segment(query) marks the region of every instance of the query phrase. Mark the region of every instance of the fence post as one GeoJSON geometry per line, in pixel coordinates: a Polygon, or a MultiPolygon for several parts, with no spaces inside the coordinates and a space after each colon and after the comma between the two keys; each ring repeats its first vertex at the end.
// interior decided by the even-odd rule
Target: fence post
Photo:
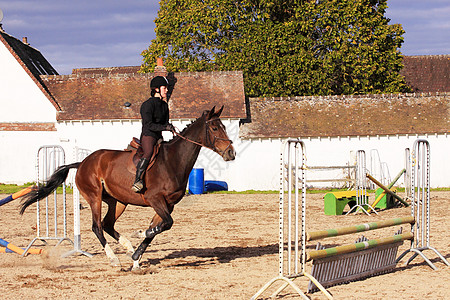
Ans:
{"type": "MultiPolygon", "coordinates": [[[[92,258],[93,255],[85,251],[81,250],[81,236],[80,213],[80,194],[75,182],[75,176],[73,176],[72,179],[73,194],[74,218],[74,249],[64,254],[63,257],[66,257],[75,254],[79,253],[92,258]]],[[[91,151],[86,149],[75,147],[74,156],[74,161],[81,161],[85,158],[90,155],[91,151]]]]}

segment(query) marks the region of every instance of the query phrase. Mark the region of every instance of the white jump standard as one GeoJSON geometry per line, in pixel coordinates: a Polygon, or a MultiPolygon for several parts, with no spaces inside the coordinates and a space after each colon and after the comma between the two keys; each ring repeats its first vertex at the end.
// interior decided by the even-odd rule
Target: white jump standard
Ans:
{"type": "Polygon", "coordinates": [[[282,281],[281,285],[271,296],[275,297],[290,285],[303,299],[309,299],[305,294],[294,282],[297,277],[305,276],[310,279],[308,293],[320,290],[329,300],[334,298],[325,288],[334,285],[384,273],[394,269],[399,260],[409,252],[414,252],[408,263],[419,255],[435,270],[434,264],[421,252],[425,250],[432,250],[448,265],[448,261],[435,249],[430,246],[429,239],[430,220],[429,215],[429,147],[428,142],[419,140],[414,143],[413,164],[414,169],[411,176],[411,193],[413,198],[411,216],[405,216],[392,219],[339,228],[310,232],[306,232],[306,180],[305,175],[306,157],[304,143],[297,139],[290,139],[283,144],[280,157],[279,229],[279,274],[262,287],[251,299],[256,299],[276,282],[282,281]],[[368,240],[364,236],[355,243],[324,249],[319,244],[316,249],[306,253],[306,241],[309,241],[399,225],[411,224],[411,232],[402,233],[401,229],[392,236],[384,237],[368,240]],[[396,259],[398,248],[406,240],[411,240],[411,247],[396,259]],[[312,261],[312,270],[310,275],[305,269],[307,261],[312,261]],[[298,210],[301,203],[301,215],[298,210]],[[287,211],[287,220],[284,219],[287,211]],[[299,192],[301,190],[301,202],[299,192]]]}

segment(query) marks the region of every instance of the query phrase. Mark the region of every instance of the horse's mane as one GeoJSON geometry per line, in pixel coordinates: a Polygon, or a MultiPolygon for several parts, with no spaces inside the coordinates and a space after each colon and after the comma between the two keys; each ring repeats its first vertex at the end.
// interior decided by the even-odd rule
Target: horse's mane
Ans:
{"type": "MultiPolygon", "coordinates": [[[[206,116],[203,115],[201,116],[195,120],[188,124],[186,126],[179,134],[184,136],[187,130],[195,123],[206,116]]],[[[177,135],[176,135],[169,141],[163,141],[162,144],[169,145],[180,139],[181,138],[177,135]]]]}

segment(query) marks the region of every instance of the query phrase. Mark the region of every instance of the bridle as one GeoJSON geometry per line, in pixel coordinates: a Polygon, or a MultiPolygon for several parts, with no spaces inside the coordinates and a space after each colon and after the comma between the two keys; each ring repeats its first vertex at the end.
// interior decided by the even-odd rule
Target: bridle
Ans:
{"type": "Polygon", "coordinates": [[[212,119],[210,120],[205,121],[206,126],[205,127],[205,134],[206,140],[209,144],[210,145],[206,145],[192,140],[182,135],[175,130],[172,131],[174,134],[187,141],[200,146],[203,147],[207,148],[217,153],[222,156],[223,156],[225,152],[229,149],[232,144],[232,140],[218,137],[211,133],[209,123],[215,120],[212,119]],[[221,140],[229,142],[228,146],[223,151],[219,151],[216,147],[215,144],[217,140],[221,140]],[[210,137],[212,134],[214,138],[213,139],[211,143],[210,138],[210,137]]]}

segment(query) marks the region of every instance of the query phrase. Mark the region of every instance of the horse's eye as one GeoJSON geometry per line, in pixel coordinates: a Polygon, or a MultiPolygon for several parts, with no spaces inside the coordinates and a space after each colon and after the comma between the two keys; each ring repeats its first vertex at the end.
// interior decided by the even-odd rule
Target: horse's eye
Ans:
{"type": "Polygon", "coordinates": [[[214,131],[217,131],[219,129],[216,127],[212,127],[213,132],[214,131]]]}

